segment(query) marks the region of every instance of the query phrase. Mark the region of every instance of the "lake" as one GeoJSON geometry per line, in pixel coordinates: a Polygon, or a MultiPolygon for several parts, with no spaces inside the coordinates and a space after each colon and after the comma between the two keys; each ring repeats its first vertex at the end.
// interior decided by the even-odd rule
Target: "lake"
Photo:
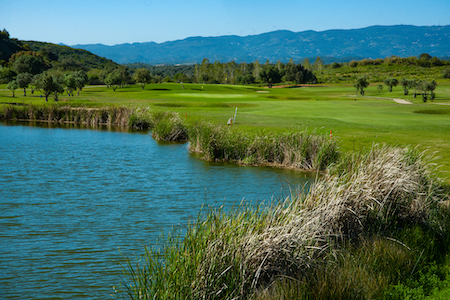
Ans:
{"type": "Polygon", "coordinates": [[[0,299],[110,299],[114,287],[121,283],[121,253],[129,257],[139,256],[144,253],[144,246],[152,246],[160,236],[174,228],[181,228],[198,215],[204,205],[214,207],[223,206],[225,210],[234,209],[244,199],[254,205],[264,202],[276,201],[289,195],[292,188],[312,184],[315,175],[292,170],[263,167],[245,167],[234,164],[206,162],[189,153],[187,144],[161,144],[152,139],[150,132],[134,132],[118,128],[106,128],[88,129],[67,125],[0,123],[0,299]]]}

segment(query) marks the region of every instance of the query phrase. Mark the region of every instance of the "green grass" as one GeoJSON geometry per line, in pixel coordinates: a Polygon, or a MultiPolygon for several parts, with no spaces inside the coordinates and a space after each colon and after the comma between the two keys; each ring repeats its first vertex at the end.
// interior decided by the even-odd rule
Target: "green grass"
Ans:
{"type": "MultiPolygon", "coordinates": [[[[169,298],[174,295],[213,299],[241,296],[257,299],[288,299],[294,297],[301,299],[370,299],[374,298],[397,299],[444,299],[450,290],[445,260],[448,222],[437,215],[436,202],[449,200],[433,193],[436,181],[430,179],[436,174],[447,179],[450,168],[450,126],[449,107],[450,99],[450,81],[439,81],[435,100],[424,103],[421,99],[403,95],[402,87],[396,87],[393,92],[378,92],[374,83],[366,89],[366,97],[356,97],[354,87],[344,84],[324,86],[268,89],[264,87],[217,85],[185,84],[185,90],[178,84],[149,84],[143,92],[139,86],[128,86],[115,92],[104,87],[86,87],[78,97],[60,96],[60,105],[79,107],[132,107],[129,126],[156,126],[158,114],[163,121],[155,133],[170,139],[173,135],[165,121],[192,124],[205,120],[216,125],[225,125],[238,106],[237,121],[230,129],[228,140],[220,139],[228,148],[237,147],[234,151],[245,151],[246,143],[236,143],[258,135],[263,140],[254,140],[263,156],[272,156],[271,144],[263,139],[267,136],[282,136],[288,132],[314,132],[322,136],[331,134],[343,153],[355,152],[354,156],[345,156],[333,174],[312,195],[295,199],[278,207],[255,210],[242,209],[232,213],[214,212],[190,225],[187,237],[169,237],[157,251],[151,248],[142,265],[136,266],[131,262],[125,268],[134,285],[124,287],[131,297],[139,298],[140,292],[159,291],[158,298],[169,298]],[[405,159],[386,154],[390,161],[359,154],[368,152],[374,143],[416,147],[420,151],[437,152],[438,158],[431,162],[443,166],[423,176],[412,167],[419,158],[413,150],[405,154],[409,162],[403,167],[389,167],[405,159]],[[348,210],[358,215],[357,220],[344,212],[322,214],[329,203],[329,208],[358,203],[348,210]],[[317,244],[308,244],[316,238],[336,235],[344,233],[344,240],[319,239],[317,244]],[[392,198],[400,201],[400,206],[393,210],[385,203],[392,198]],[[414,105],[398,104],[387,98],[398,98],[410,100],[414,105]],[[358,201],[338,202],[340,196],[359,197],[358,201]],[[373,203],[364,203],[365,199],[374,199],[383,204],[378,211],[373,203]],[[384,173],[377,168],[386,168],[386,173],[380,180],[373,176],[384,173]],[[347,236],[358,237],[356,245],[353,239],[347,240],[347,236]],[[400,172],[400,177],[388,175],[392,172],[400,172]],[[324,259],[319,265],[314,257],[324,259]],[[408,188],[420,190],[405,193],[408,188]],[[295,247],[288,241],[297,241],[295,247]],[[169,110],[179,114],[164,113],[169,110]]],[[[17,90],[15,98],[0,85],[0,105],[6,103],[45,105],[45,100],[36,94],[25,97],[17,90]]],[[[253,157],[243,159],[251,163],[253,157]]]]}
{"type": "MultiPolygon", "coordinates": [[[[138,85],[125,87],[115,91],[102,87],[85,87],[78,97],[60,96],[60,102],[72,106],[98,107],[108,105],[128,105],[138,107],[150,107],[154,111],[172,111],[179,112],[181,117],[190,122],[206,120],[216,124],[226,124],[227,120],[234,115],[235,107],[238,107],[237,122],[233,128],[240,128],[253,133],[281,132],[295,130],[315,130],[320,134],[329,134],[331,129],[334,138],[338,141],[343,151],[353,150],[358,151],[370,148],[373,143],[384,143],[401,146],[408,145],[417,146],[422,150],[437,151],[440,158],[437,162],[442,165],[442,174],[445,178],[450,170],[450,139],[449,106],[435,104],[440,103],[450,104],[450,80],[442,80],[438,82],[435,100],[423,103],[419,95],[415,100],[412,95],[404,96],[401,87],[395,87],[392,93],[387,92],[386,87],[381,94],[376,89],[377,84],[373,83],[366,90],[366,97],[355,97],[355,90],[351,84],[290,88],[276,88],[268,89],[264,87],[196,84],[185,84],[183,90],[180,84],[156,84],[146,85],[144,92],[138,85]],[[385,98],[398,98],[410,100],[415,105],[401,105],[385,98]]],[[[2,85],[0,89],[0,103],[27,103],[44,104],[44,99],[37,93],[24,97],[18,89],[15,98],[11,97],[12,93],[2,85]]]]}

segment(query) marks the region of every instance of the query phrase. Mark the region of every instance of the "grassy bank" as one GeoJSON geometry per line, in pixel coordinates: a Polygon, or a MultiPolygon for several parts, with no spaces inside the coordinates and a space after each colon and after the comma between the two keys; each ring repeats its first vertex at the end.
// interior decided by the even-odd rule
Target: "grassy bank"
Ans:
{"type": "Polygon", "coordinates": [[[126,280],[122,290],[131,299],[347,299],[402,299],[413,290],[412,284],[433,275],[428,285],[423,287],[421,296],[428,295],[437,284],[431,281],[442,282],[445,276],[444,266],[447,253],[450,214],[446,187],[434,175],[428,158],[411,149],[386,147],[374,147],[367,155],[348,156],[317,182],[307,195],[300,194],[270,208],[251,209],[245,206],[232,212],[211,211],[208,216],[190,224],[184,237],[173,234],[158,247],[148,248],[145,257],[136,265],[131,261],[125,266],[126,280]]]}
{"type": "Polygon", "coordinates": [[[73,123],[92,125],[110,125],[127,126],[137,129],[152,129],[152,136],[158,141],[190,141],[190,150],[201,154],[204,159],[218,161],[230,161],[245,164],[270,164],[280,166],[311,170],[323,170],[338,159],[337,143],[328,137],[304,131],[295,131],[278,134],[249,134],[240,130],[205,122],[188,123],[180,117],[178,113],[158,111],[151,111],[143,108],[137,109],[125,106],[112,106],[96,108],[80,107],[72,107],[64,105],[44,105],[25,104],[21,105],[5,105],[0,112],[0,120],[22,120],[38,122],[73,123]]]}
{"type": "MultiPolygon", "coordinates": [[[[269,135],[289,131],[315,131],[320,135],[329,135],[330,130],[344,152],[351,151],[366,151],[374,143],[383,143],[400,146],[419,146],[420,150],[438,151],[439,163],[443,167],[438,171],[445,178],[450,170],[450,138],[449,107],[450,99],[450,81],[441,79],[436,90],[436,99],[425,103],[419,98],[413,98],[412,92],[404,97],[402,87],[394,87],[393,92],[388,92],[386,87],[379,93],[377,89],[377,83],[372,83],[366,90],[366,97],[355,97],[355,90],[351,84],[342,84],[289,88],[276,88],[268,89],[264,87],[247,86],[185,84],[183,90],[181,84],[148,84],[143,92],[140,86],[127,86],[114,92],[106,87],[86,87],[77,97],[60,96],[60,104],[75,107],[99,108],[106,106],[126,106],[144,109],[150,107],[152,111],[174,111],[189,123],[205,120],[216,125],[225,125],[238,106],[237,121],[233,126],[251,134],[260,134],[269,135]],[[393,102],[392,97],[410,100],[413,105],[403,105],[393,102]]],[[[29,103],[42,106],[45,101],[37,93],[24,97],[18,92],[13,99],[11,91],[0,90],[0,107],[8,103],[29,103]]]]}
{"type": "MultiPolygon", "coordinates": [[[[450,168],[450,127],[449,119],[450,86],[447,81],[439,81],[436,100],[425,103],[411,95],[404,96],[400,87],[379,92],[374,83],[366,89],[366,97],[356,97],[352,85],[340,85],[266,89],[261,87],[185,84],[184,89],[178,84],[149,85],[143,92],[138,86],[131,86],[114,92],[103,87],[86,88],[81,96],[61,100],[62,105],[94,111],[110,106],[127,106],[130,110],[127,125],[136,128],[152,128],[154,137],[160,140],[190,140],[192,150],[201,153],[205,159],[233,161],[248,164],[282,164],[299,168],[328,169],[327,173],[308,194],[290,198],[277,206],[252,209],[245,206],[233,212],[213,211],[189,225],[187,236],[173,235],[161,241],[160,247],[150,248],[137,266],[133,260],[127,267],[126,285],[122,287],[126,297],[137,299],[155,298],[254,299],[407,299],[423,299],[447,283],[448,215],[448,188],[437,176],[447,179],[450,168]],[[238,106],[237,122],[231,127],[223,126],[233,113],[238,106]],[[426,149],[428,153],[439,152],[432,161],[421,153],[426,149]],[[412,105],[394,103],[393,98],[408,99],[412,105]],[[382,143],[390,146],[372,148],[373,143],[382,143]],[[442,168],[433,168],[434,162],[442,168]]],[[[10,97],[0,90],[0,100],[4,103],[42,105],[40,97],[10,97]]]]}

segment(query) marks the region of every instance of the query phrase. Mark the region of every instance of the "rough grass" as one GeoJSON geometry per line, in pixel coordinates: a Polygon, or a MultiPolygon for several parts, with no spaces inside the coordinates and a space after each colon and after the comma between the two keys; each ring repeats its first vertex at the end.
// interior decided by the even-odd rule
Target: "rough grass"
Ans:
{"type": "Polygon", "coordinates": [[[349,157],[318,181],[308,194],[287,199],[282,203],[266,209],[251,209],[245,206],[226,214],[220,211],[213,211],[188,226],[186,237],[170,237],[159,247],[149,249],[142,261],[136,265],[130,261],[125,268],[126,278],[123,289],[131,299],[170,299],[174,298],[199,299],[350,299],[373,299],[383,296],[389,284],[404,282],[409,278],[413,278],[431,262],[441,262],[446,253],[449,213],[443,202],[448,200],[440,180],[432,175],[433,170],[424,155],[407,148],[374,147],[367,155],[349,157]]]}
{"type": "Polygon", "coordinates": [[[0,115],[0,120],[42,121],[56,123],[72,123],[90,125],[110,125],[125,126],[129,125],[130,119],[131,116],[136,115],[135,109],[124,106],[110,106],[97,108],[79,107],[72,107],[58,104],[42,105],[27,104],[25,105],[11,105],[3,106],[0,115]]]}
{"type": "Polygon", "coordinates": [[[206,122],[199,122],[189,127],[189,138],[191,151],[201,153],[205,159],[212,160],[218,160],[233,161],[244,164],[274,164],[289,167],[312,170],[323,170],[329,165],[337,160],[339,156],[337,143],[327,136],[310,133],[303,131],[292,131],[280,134],[264,135],[251,134],[236,130],[226,127],[214,125],[206,122]]]}

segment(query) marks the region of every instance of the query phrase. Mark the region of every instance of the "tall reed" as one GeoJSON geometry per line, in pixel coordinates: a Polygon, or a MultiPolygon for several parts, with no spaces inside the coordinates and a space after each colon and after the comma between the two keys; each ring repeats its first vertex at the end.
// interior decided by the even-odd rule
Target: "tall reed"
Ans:
{"type": "Polygon", "coordinates": [[[178,114],[174,112],[154,112],[151,118],[153,126],[152,136],[157,140],[162,141],[188,141],[187,127],[186,126],[178,114]]]}
{"type": "Polygon", "coordinates": [[[38,105],[28,104],[23,106],[11,105],[3,106],[2,111],[0,115],[0,119],[7,120],[16,120],[39,121],[58,123],[73,123],[89,125],[107,125],[128,126],[131,115],[136,115],[135,109],[124,106],[112,106],[96,108],[82,107],[73,107],[56,104],[48,105],[38,105]]]}
{"type": "MultiPolygon", "coordinates": [[[[449,240],[444,238],[449,232],[449,210],[441,203],[449,198],[443,192],[441,181],[433,176],[432,169],[423,155],[409,149],[385,147],[374,147],[368,154],[346,158],[320,179],[306,195],[300,194],[266,209],[253,209],[246,207],[226,213],[213,211],[188,226],[186,236],[170,237],[161,247],[149,248],[142,264],[134,265],[130,260],[124,271],[129,281],[125,281],[124,288],[131,299],[246,299],[288,299],[294,297],[301,299],[373,299],[381,296],[389,283],[394,283],[414,275],[428,261],[444,256],[449,240]]],[[[209,136],[218,128],[207,127],[209,136]]]]}
{"type": "Polygon", "coordinates": [[[202,153],[205,159],[216,160],[234,161],[246,164],[276,164],[289,167],[294,167],[304,169],[318,169],[323,170],[329,165],[337,160],[339,156],[338,147],[335,141],[324,136],[304,131],[297,131],[274,135],[253,135],[225,127],[219,126],[204,122],[199,122],[189,127],[189,138],[191,151],[202,153]]]}

